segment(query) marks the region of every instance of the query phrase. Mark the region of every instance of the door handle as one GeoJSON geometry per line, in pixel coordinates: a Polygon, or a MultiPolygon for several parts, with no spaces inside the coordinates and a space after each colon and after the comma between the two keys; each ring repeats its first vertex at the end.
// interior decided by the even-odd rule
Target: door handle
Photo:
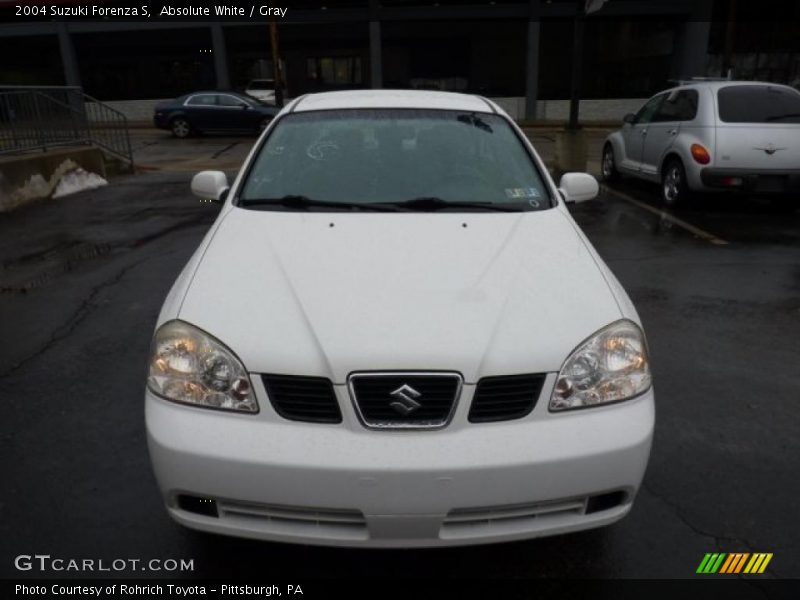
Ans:
{"type": "Polygon", "coordinates": [[[646,135],[647,133],[647,129],[645,128],[641,130],[641,135],[646,135]]]}
{"type": "Polygon", "coordinates": [[[677,129],[673,129],[668,131],[669,135],[677,135],[678,131],[677,129]]]}

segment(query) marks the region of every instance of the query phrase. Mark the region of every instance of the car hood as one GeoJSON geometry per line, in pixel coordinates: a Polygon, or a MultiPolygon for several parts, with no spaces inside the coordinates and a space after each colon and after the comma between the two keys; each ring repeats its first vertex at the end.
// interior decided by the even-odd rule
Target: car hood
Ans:
{"type": "Polygon", "coordinates": [[[309,213],[229,209],[211,240],[189,286],[178,317],[203,329],[231,347],[250,372],[325,376],[343,384],[350,372],[365,370],[443,370],[460,372],[469,384],[486,375],[557,371],[573,348],[596,330],[621,317],[619,307],[595,261],[568,218],[557,209],[522,213],[309,213]]]}

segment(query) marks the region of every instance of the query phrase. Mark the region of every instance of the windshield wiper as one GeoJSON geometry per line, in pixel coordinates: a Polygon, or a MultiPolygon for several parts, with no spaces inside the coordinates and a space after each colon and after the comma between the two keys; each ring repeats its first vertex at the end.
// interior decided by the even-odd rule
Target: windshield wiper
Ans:
{"type": "Polygon", "coordinates": [[[241,207],[262,206],[281,206],[289,208],[302,209],[306,210],[318,207],[326,207],[344,210],[387,211],[394,211],[392,207],[374,203],[364,203],[321,200],[313,199],[303,195],[287,195],[277,198],[267,198],[241,199],[241,207]]]}
{"type": "Polygon", "coordinates": [[[469,124],[489,133],[493,133],[492,127],[482,119],[473,113],[471,114],[462,114],[457,116],[457,121],[464,123],[469,124]]]}
{"type": "Polygon", "coordinates": [[[504,212],[518,212],[522,210],[522,206],[512,206],[505,204],[498,204],[490,202],[475,202],[449,201],[436,197],[420,197],[402,201],[379,203],[384,206],[410,210],[431,211],[444,210],[454,208],[462,208],[482,210],[488,210],[504,212]]]}

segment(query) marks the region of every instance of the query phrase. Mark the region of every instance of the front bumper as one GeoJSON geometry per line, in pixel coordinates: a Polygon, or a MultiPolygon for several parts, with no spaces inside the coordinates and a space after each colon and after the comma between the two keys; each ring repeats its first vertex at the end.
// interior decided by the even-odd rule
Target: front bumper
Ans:
{"type": "MultiPolygon", "coordinates": [[[[377,547],[417,547],[489,543],[564,533],[607,525],[627,514],[641,482],[649,456],[654,423],[654,402],[652,390],[636,399],[611,406],[551,415],[541,398],[531,415],[516,421],[473,425],[465,419],[474,387],[466,384],[452,423],[439,431],[371,431],[360,426],[343,386],[336,386],[345,423],[325,425],[287,421],[277,416],[260,393],[260,414],[243,415],[183,406],[146,394],[146,415],[148,442],[154,471],[170,515],[181,524],[203,531],[268,540],[326,545],[377,547]],[[185,494],[216,505],[217,517],[186,509],[185,494]],[[600,507],[588,498],[609,493],[617,500],[600,507]]],[[[550,375],[541,397],[549,396],[555,379],[550,375]]]]}
{"type": "Polygon", "coordinates": [[[704,187],[713,190],[743,191],[749,193],[778,194],[800,193],[800,169],[790,170],[740,169],[732,169],[711,167],[701,169],[700,178],[704,187]]]}

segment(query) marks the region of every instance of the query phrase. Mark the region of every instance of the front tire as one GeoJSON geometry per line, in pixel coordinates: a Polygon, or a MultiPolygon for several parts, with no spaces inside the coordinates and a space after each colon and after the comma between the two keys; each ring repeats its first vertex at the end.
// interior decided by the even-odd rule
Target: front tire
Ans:
{"type": "Polygon", "coordinates": [[[616,167],[614,152],[613,148],[611,144],[606,144],[603,150],[602,156],[601,169],[603,180],[607,182],[612,182],[619,179],[619,173],[616,167]]]}
{"type": "Polygon", "coordinates": [[[669,207],[677,207],[686,204],[691,195],[691,191],[688,187],[685,170],[680,160],[673,158],[667,162],[662,170],[661,185],[661,194],[663,203],[669,207]]]}
{"type": "Polygon", "coordinates": [[[189,137],[192,130],[188,120],[182,117],[178,117],[173,119],[171,123],[171,129],[173,136],[179,139],[183,139],[189,137]]]}

